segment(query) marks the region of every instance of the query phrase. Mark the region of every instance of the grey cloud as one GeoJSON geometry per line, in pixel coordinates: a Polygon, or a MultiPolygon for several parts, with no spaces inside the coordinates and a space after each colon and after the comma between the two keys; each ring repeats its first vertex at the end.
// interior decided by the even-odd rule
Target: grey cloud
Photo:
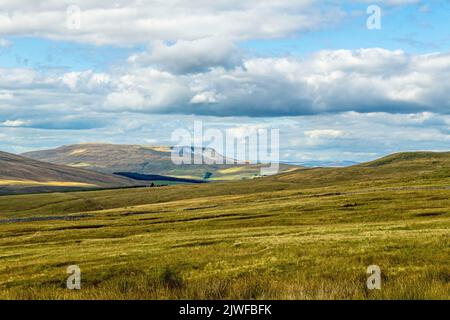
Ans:
{"type": "Polygon", "coordinates": [[[288,58],[271,58],[249,59],[243,61],[243,65],[232,69],[214,68],[206,72],[192,75],[179,75],[156,71],[151,69],[131,69],[116,82],[117,87],[129,86],[148,99],[143,99],[137,105],[127,105],[133,101],[122,100],[122,105],[115,105],[115,110],[133,110],[141,112],[178,113],[223,116],[262,116],[305,115],[351,111],[364,112],[414,113],[428,111],[445,114],[450,113],[450,54],[409,55],[401,51],[392,51],[375,48],[374,49],[323,51],[304,59],[288,58]]]}
{"type": "Polygon", "coordinates": [[[137,54],[130,57],[129,61],[140,66],[153,66],[162,70],[177,74],[196,73],[205,72],[214,67],[222,67],[229,69],[241,64],[242,58],[238,49],[230,39],[225,37],[214,37],[210,38],[204,38],[190,41],[180,40],[173,44],[169,45],[159,42],[154,43],[150,52],[137,54]]]}
{"type": "MultiPolygon", "coordinates": [[[[91,71],[66,73],[59,75],[45,75],[26,69],[23,74],[18,70],[10,72],[11,77],[7,76],[8,70],[0,68],[0,82],[6,89],[2,91],[4,99],[0,99],[0,115],[21,118],[24,113],[39,113],[44,115],[52,112],[68,114],[91,112],[121,113],[126,112],[146,113],[265,117],[307,115],[354,111],[362,113],[380,112],[395,113],[410,113],[431,112],[443,114],[450,114],[450,54],[409,55],[401,51],[392,51],[374,48],[374,49],[323,51],[304,58],[256,58],[244,59],[240,65],[227,69],[222,66],[212,66],[206,70],[199,70],[195,73],[174,73],[151,66],[142,67],[138,65],[114,72],[98,74],[91,71]]],[[[178,71],[185,71],[193,67],[189,60],[186,65],[176,64],[178,71]]]]}

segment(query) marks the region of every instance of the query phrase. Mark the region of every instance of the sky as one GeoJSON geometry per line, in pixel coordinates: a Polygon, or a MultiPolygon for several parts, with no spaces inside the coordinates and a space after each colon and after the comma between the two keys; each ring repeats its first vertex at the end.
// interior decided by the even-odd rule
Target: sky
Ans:
{"type": "Polygon", "coordinates": [[[75,143],[94,142],[157,145],[173,145],[172,133],[179,128],[192,129],[195,121],[201,121],[205,127],[223,130],[280,129],[280,158],[284,161],[367,161],[395,152],[419,150],[450,150],[450,1],[391,0],[385,1],[356,0],[352,1],[267,0],[117,1],[96,0],[64,1],[2,0],[0,8],[0,150],[17,153],[75,143]],[[379,10],[379,20],[372,9],[379,10]]]}

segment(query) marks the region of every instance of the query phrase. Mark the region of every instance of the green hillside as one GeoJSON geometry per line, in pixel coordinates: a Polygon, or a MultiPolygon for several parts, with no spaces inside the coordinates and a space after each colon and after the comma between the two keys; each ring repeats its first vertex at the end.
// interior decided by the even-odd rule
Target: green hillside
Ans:
{"type": "Polygon", "coordinates": [[[208,184],[170,186],[162,188],[145,188],[0,197],[0,298],[177,299],[448,299],[450,295],[449,241],[450,215],[450,192],[449,153],[430,153],[425,155],[395,155],[373,162],[347,168],[326,168],[304,169],[265,178],[208,184]],[[78,264],[82,271],[82,291],[65,290],[66,266],[78,264]],[[383,275],[382,290],[369,291],[365,286],[367,265],[379,265],[383,275]],[[71,216],[73,220],[62,220],[62,216],[71,216]]]}

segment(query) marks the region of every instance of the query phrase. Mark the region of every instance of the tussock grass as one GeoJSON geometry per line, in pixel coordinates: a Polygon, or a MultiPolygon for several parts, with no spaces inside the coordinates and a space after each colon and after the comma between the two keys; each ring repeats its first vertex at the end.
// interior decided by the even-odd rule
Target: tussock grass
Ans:
{"type": "Polygon", "coordinates": [[[0,298],[5,299],[450,299],[450,237],[450,181],[439,166],[422,168],[417,175],[401,171],[402,167],[412,168],[410,164],[395,168],[390,161],[377,169],[364,167],[299,171],[268,178],[240,182],[144,189],[134,189],[0,197],[0,218],[9,218],[90,213],[84,218],[70,221],[56,220],[0,224],[0,298]],[[82,289],[73,291],[65,289],[66,267],[73,264],[79,265],[82,272],[82,289]],[[366,267],[372,264],[380,266],[382,273],[382,290],[366,289],[366,267]]]}

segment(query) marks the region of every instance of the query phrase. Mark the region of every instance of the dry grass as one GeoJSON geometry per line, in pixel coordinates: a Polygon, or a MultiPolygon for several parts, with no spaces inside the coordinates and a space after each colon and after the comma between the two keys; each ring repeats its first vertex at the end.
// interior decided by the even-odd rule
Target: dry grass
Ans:
{"type": "Polygon", "coordinates": [[[19,180],[1,179],[0,182],[0,186],[3,185],[16,185],[37,186],[51,186],[72,187],[97,187],[97,185],[88,183],[75,182],[65,181],[45,181],[23,180],[19,180]]]}
{"type": "Polygon", "coordinates": [[[436,166],[434,171],[421,170],[421,174],[408,175],[390,167],[374,175],[373,168],[367,168],[373,179],[367,180],[365,168],[312,170],[286,174],[278,177],[231,183],[40,195],[0,197],[1,216],[5,218],[90,213],[88,217],[73,221],[56,220],[0,224],[0,298],[9,299],[302,299],[450,299],[450,238],[450,180],[442,172],[442,167],[436,166]],[[73,264],[79,265],[82,271],[82,291],[65,290],[66,267],[73,264]],[[382,273],[382,290],[369,291],[366,287],[366,267],[372,264],[380,265],[382,273]],[[350,171],[352,176],[345,175],[345,170],[350,171]]]}

